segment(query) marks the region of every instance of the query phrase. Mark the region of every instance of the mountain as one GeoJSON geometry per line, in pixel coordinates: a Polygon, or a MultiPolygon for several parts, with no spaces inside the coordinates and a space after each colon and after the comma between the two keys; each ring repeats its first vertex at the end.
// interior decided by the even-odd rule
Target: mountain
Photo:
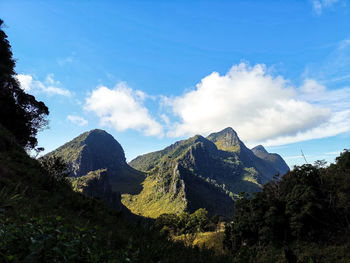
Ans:
{"type": "Polygon", "coordinates": [[[217,183],[213,177],[203,176],[202,170],[209,169],[209,173],[218,168],[217,163],[218,159],[216,146],[212,142],[199,135],[186,140],[179,141],[163,150],[141,156],[128,163],[136,169],[139,169],[148,173],[143,190],[139,195],[122,195],[122,203],[135,213],[150,217],[156,217],[163,213],[179,213],[186,210],[192,212],[200,208],[206,208],[210,215],[218,214],[224,216],[228,216],[233,214],[234,203],[232,199],[226,192],[225,188],[217,183]]]}
{"type": "Polygon", "coordinates": [[[233,216],[234,200],[238,198],[241,192],[251,193],[260,191],[262,185],[269,181],[274,175],[283,171],[283,159],[277,155],[266,153],[262,154],[261,146],[255,148],[254,152],[247,148],[232,128],[227,128],[219,132],[210,134],[207,138],[197,135],[186,140],[178,141],[162,150],[137,157],[127,165],[123,149],[119,143],[109,133],[98,129],[83,133],[74,139],[48,154],[48,156],[59,156],[70,165],[71,170],[70,177],[75,189],[92,197],[98,197],[114,208],[119,209],[121,205],[118,191],[122,194],[121,201],[132,213],[154,218],[164,213],[179,213],[184,211],[193,212],[200,208],[206,208],[210,215],[233,216]]]}
{"type": "MultiPolygon", "coordinates": [[[[147,222],[149,227],[145,228],[142,224],[132,224],[133,220],[123,212],[118,212],[105,206],[98,198],[89,198],[86,194],[97,197],[106,184],[106,175],[103,170],[90,173],[85,179],[75,186],[85,192],[85,196],[76,191],[72,191],[72,187],[63,179],[52,177],[49,172],[42,168],[39,161],[30,157],[12,134],[0,125],[0,252],[0,262],[189,262],[193,263],[206,262],[228,262],[225,255],[217,255],[203,247],[201,250],[186,246],[181,242],[175,242],[159,231],[151,222],[147,222]]],[[[111,195],[110,203],[113,208],[118,197],[111,195]]],[[[83,177],[74,177],[73,179],[84,179],[83,177]]]]}
{"type": "Polygon", "coordinates": [[[89,172],[101,169],[106,169],[108,174],[108,180],[112,190],[116,192],[125,193],[131,193],[135,194],[140,192],[142,188],[141,184],[144,179],[144,174],[134,169],[127,164],[123,148],[121,146],[113,137],[113,136],[102,130],[96,129],[84,133],[80,135],[64,145],[49,153],[45,156],[57,156],[62,157],[65,162],[68,163],[71,171],[69,177],[81,177],[87,175],[89,172]]]}
{"type": "Polygon", "coordinates": [[[193,211],[202,207],[206,208],[211,215],[217,214],[227,216],[233,214],[233,200],[238,197],[241,192],[246,192],[250,193],[260,191],[262,185],[269,181],[279,171],[274,163],[259,157],[246,147],[232,128],[227,128],[219,132],[210,134],[207,138],[197,135],[186,140],[179,141],[160,151],[150,153],[137,157],[129,163],[132,167],[148,174],[144,183],[144,187],[139,195],[122,195],[122,202],[133,212],[147,216],[155,217],[164,212],[180,212],[184,210],[193,211]]]}
{"type": "Polygon", "coordinates": [[[239,138],[236,132],[231,128],[229,127],[219,132],[210,134],[207,138],[208,139],[215,143],[218,149],[224,151],[234,153],[237,157],[245,166],[250,167],[254,167],[260,174],[258,179],[258,183],[264,184],[271,180],[274,175],[279,174],[284,175],[289,169],[289,168],[282,158],[277,154],[272,154],[268,153],[262,145],[257,146],[251,150],[247,148],[244,144],[239,138]]]}
{"type": "Polygon", "coordinates": [[[286,173],[290,170],[288,166],[281,156],[275,153],[268,153],[265,148],[261,145],[259,145],[251,149],[254,154],[261,159],[265,160],[266,162],[270,163],[273,168],[282,175],[286,173]]]}

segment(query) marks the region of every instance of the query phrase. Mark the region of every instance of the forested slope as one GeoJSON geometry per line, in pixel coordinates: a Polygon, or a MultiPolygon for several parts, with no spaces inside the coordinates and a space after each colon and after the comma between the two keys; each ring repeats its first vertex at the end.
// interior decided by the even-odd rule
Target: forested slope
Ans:
{"type": "Polygon", "coordinates": [[[243,257],[248,262],[283,262],[285,256],[300,262],[350,262],[350,256],[350,151],[346,150],[336,159],[336,163],[326,167],[321,160],[312,165],[308,164],[296,167],[279,180],[273,181],[264,186],[263,190],[252,198],[244,198],[236,202],[234,222],[226,227],[226,245],[235,257],[243,257]]]}

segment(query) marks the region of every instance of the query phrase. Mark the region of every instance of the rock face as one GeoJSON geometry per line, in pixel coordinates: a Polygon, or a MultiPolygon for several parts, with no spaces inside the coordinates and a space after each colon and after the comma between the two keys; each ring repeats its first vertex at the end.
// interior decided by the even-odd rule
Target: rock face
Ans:
{"type": "Polygon", "coordinates": [[[252,148],[252,152],[258,157],[269,163],[280,175],[284,175],[286,173],[290,170],[288,166],[281,156],[275,153],[268,153],[265,148],[261,145],[255,146],[257,147],[252,148]]]}
{"type": "Polygon", "coordinates": [[[144,212],[140,203],[148,199],[158,198],[160,207],[163,197],[170,198],[181,204],[182,209],[192,212],[199,208],[205,207],[211,215],[215,214],[230,216],[233,212],[233,200],[238,197],[241,192],[246,192],[250,193],[259,191],[262,185],[269,181],[279,170],[277,165],[258,156],[244,145],[233,128],[227,128],[219,132],[210,134],[207,138],[198,135],[186,140],[176,142],[162,150],[137,157],[129,163],[134,168],[148,173],[148,180],[153,180],[153,188],[147,188],[147,194],[141,192],[138,198],[129,198],[125,203],[131,210],[135,209],[139,214],[144,212]]]}
{"type": "Polygon", "coordinates": [[[71,169],[70,177],[79,177],[87,175],[91,171],[95,171],[99,169],[107,169],[110,183],[113,191],[124,193],[138,193],[142,188],[141,184],[144,179],[143,173],[137,171],[129,166],[126,162],[124,151],[120,144],[113,138],[113,136],[102,130],[96,129],[84,133],[75,138],[71,141],[67,143],[48,154],[62,157],[64,161],[68,163],[71,169]]]}
{"type": "Polygon", "coordinates": [[[109,134],[103,130],[95,129],[80,135],[57,149],[50,154],[62,156],[65,160],[69,162],[72,168],[70,176],[75,177],[79,177],[87,174],[88,172],[103,168],[118,169],[126,165],[126,161],[123,149],[119,143],[109,134]]]}
{"type": "Polygon", "coordinates": [[[240,140],[236,132],[230,127],[227,128],[219,132],[210,134],[207,138],[209,140],[213,142],[217,147],[220,150],[232,152],[239,152],[243,145],[244,148],[244,145],[240,140]]]}

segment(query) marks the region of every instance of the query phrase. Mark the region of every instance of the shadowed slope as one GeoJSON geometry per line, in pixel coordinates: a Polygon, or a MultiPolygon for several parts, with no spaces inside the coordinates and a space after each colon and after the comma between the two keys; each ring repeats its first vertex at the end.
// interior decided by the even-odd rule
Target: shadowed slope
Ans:
{"type": "Polygon", "coordinates": [[[120,144],[113,138],[113,136],[102,130],[96,129],[84,133],[75,138],[71,141],[51,152],[46,155],[49,156],[58,156],[62,157],[64,161],[68,163],[71,169],[70,177],[81,177],[92,171],[100,169],[107,169],[109,176],[109,181],[113,191],[117,191],[123,193],[139,193],[142,188],[141,183],[144,179],[143,173],[137,171],[129,166],[126,162],[124,151],[120,144]]]}

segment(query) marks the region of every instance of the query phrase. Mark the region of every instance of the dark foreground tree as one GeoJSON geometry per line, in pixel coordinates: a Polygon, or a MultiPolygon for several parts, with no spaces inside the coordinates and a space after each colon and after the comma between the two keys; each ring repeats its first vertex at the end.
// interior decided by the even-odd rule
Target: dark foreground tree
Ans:
{"type": "Polygon", "coordinates": [[[28,149],[34,148],[37,144],[36,134],[42,128],[46,126],[48,122],[46,118],[49,113],[47,106],[42,102],[36,100],[35,97],[24,92],[16,78],[15,65],[15,61],[12,56],[11,47],[6,34],[3,30],[3,22],[0,18],[0,124],[10,131],[16,138],[19,144],[28,149]]]}
{"type": "MultiPolygon", "coordinates": [[[[251,198],[243,198],[236,202],[234,222],[226,226],[224,245],[235,255],[243,255],[247,250],[251,254],[260,252],[260,256],[279,253],[279,249],[284,249],[285,258],[290,262],[297,262],[293,250],[298,251],[300,257],[314,257],[313,262],[343,262],[324,258],[328,254],[322,250],[327,248],[332,251],[334,257],[344,258],[344,251],[349,251],[350,241],[350,150],[345,150],[336,159],[336,163],[326,167],[323,161],[317,162],[313,165],[307,164],[295,167],[278,181],[272,181],[265,185],[262,191],[251,198]]],[[[250,257],[247,262],[252,262],[250,257]]],[[[308,260],[299,262],[310,262],[308,260]]]]}

